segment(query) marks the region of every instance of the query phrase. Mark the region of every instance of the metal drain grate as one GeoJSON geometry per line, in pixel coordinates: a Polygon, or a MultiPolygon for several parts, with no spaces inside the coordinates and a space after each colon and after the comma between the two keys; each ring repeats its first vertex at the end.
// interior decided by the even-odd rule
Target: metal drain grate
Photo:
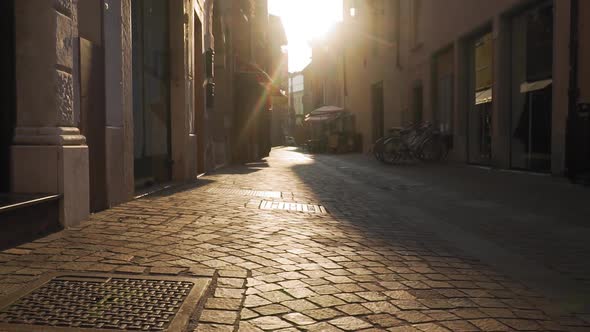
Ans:
{"type": "Polygon", "coordinates": [[[102,331],[179,331],[187,325],[191,310],[188,306],[195,306],[208,285],[209,280],[186,278],[125,276],[117,275],[89,275],[77,274],[50,277],[36,283],[22,292],[0,303],[0,330],[31,331],[78,331],[82,329],[98,329],[102,331]]]}
{"type": "Polygon", "coordinates": [[[206,192],[225,194],[231,194],[238,195],[251,196],[271,198],[282,198],[282,192],[270,191],[262,191],[242,189],[226,188],[210,188],[206,192]]]}
{"type": "Polygon", "coordinates": [[[282,210],[289,211],[310,213],[327,214],[327,211],[322,205],[297,203],[283,202],[270,201],[262,200],[260,203],[259,208],[265,210],[282,210]]]}

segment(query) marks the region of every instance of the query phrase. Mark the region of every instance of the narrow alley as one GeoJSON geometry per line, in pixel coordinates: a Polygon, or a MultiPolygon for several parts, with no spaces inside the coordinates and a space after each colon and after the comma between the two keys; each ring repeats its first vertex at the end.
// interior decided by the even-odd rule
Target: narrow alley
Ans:
{"type": "MultiPolygon", "coordinates": [[[[385,167],[361,155],[308,155],[294,148],[276,148],[262,161],[220,170],[187,185],[166,189],[92,215],[82,225],[0,252],[0,296],[8,295],[49,273],[92,273],[197,278],[208,282],[199,297],[183,314],[189,317],[183,331],[529,331],[586,331],[590,330],[588,272],[590,263],[580,258],[588,256],[588,227],[576,227],[576,220],[563,221],[558,234],[549,201],[543,203],[543,187],[560,188],[563,195],[576,195],[582,188],[538,176],[461,167],[463,185],[454,183],[453,166],[426,166],[410,169],[385,167]],[[535,188],[534,196],[515,207],[504,201],[526,189],[535,188]],[[493,183],[510,176],[510,194],[497,193],[493,183]],[[527,203],[541,207],[544,218],[537,219],[527,203]],[[476,182],[489,184],[489,191],[478,196],[476,182]],[[527,187],[526,181],[533,176],[537,187],[527,187]],[[523,228],[534,219],[539,227],[523,228]],[[457,216],[457,204],[462,204],[461,216],[457,216]],[[427,173],[416,180],[415,172],[427,173]]],[[[29,320],[27,311],[0,313],[0,324],[15,315],[29,320]]],[[[576,201],[571,199],[567,207],[571,213],[576,201]]]]}

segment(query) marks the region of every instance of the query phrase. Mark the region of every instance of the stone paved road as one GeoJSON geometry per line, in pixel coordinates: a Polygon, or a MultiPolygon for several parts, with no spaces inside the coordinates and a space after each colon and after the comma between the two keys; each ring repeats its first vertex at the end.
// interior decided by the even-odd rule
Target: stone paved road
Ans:
{"type": "Polygon", "coordinates": [[[590,319],[582,313],[573,315],[550,303],[542,293],[517,280],[510,272],[489,264],[477,250],[465,250],[468,246],[451,241],[439,227],[432,227],[432,215],[404,201],[404,191],[412,190],[412,183],[399,183],[396,191],[385,193],[376,187],[396,177],[364,169],[354,162],[338,157],[310,157],[289,149],[275,149],[267,161],[230,169],[202,178],[198,184],[146,197],[95,215],[80,226],[0,253],[0,295],[5,295],[51,271],[86,271],[174,275],[179,274],[213,278],[213,286],[191,322],[191,331],[475,331],[590,331],[590,319]],[[323,204],[329,213],[319,210],[303,212],[258,208],[283,207],[302,210],[308,208],[286,203],[323,204]]]}

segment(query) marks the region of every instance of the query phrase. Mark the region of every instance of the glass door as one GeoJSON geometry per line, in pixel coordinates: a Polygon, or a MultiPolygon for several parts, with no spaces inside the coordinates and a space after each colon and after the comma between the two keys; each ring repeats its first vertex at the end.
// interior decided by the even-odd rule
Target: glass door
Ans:
{"type": "Polygon", "coordinates": [[[553,26],[553,7],[550,3],[525,12],[513,19],[512,36],[512,64],[513,84],[512,88],[511,165],[514,168],[548,173],[551,169],[552,96],[553,26]]]}

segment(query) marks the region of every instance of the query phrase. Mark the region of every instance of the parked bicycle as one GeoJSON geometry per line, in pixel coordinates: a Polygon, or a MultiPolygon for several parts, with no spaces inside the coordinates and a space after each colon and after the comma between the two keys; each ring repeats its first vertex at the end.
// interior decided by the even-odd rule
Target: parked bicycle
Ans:
{"type": "Polygon", "coordinates": [[[418,122],[410,125],[404,128],[393,128],[389,130],[388,135],[381,138],[375,142],[373,152],[376,158],[380,161],[389,164],[395,164],[403,162],[419,160],[425,162],[432,162],[444,160],[448,153],[448,147],[447,138],[429,122],[418,122]]]}

